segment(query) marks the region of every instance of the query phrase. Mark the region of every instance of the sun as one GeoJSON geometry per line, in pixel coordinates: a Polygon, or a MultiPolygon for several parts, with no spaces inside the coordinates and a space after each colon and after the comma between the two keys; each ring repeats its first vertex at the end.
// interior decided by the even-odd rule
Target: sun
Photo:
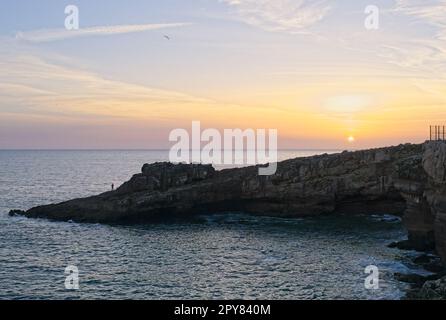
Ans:
{"type": "Polygon", "coordinates": [[[354,136],[349,136],[347,140],[348,140],[349,143],[354,143],[356,139],[355,138],[354,136]]]}

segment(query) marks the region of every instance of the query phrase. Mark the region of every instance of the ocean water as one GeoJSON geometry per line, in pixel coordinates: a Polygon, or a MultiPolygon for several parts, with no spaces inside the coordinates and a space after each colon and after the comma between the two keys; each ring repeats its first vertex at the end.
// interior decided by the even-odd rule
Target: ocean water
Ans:
{"type": "MultiPolygon", "coordinates": [[[[167,160],[167,151],[0,151],[0,299],[401,299],[408,286],[393,279],[393,272],[419,272],[409,261],[415,253],[386,248],[388,243],[405,238],[405,231],[397,219],[375,216],[334,216],[305,219],[283,219],[251,216],[240,213],[201,216],[185,221],[173,221],[152,225],[124,226],[51,222],[46,220],[7,216],[9,209],[27,209],[35,205],[51,203],[108,191],[112,182],[117,186],[139,171],[143,163],[167,160]],[[367,276],[363,271],[368,264],[378,266],[380,282],[378,290],[367,290],[363,284],[367,276]],[[73,291],[65,289],[65,269],[69,264],[79,268],[79,290],[73,291]]],[[[310,155],[327,151],[282,151],[279,159],[310,155]]]]}

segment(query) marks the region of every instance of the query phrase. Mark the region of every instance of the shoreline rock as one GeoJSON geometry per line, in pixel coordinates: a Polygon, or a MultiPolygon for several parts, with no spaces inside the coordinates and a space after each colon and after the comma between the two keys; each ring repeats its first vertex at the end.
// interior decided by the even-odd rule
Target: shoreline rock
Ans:
{"type": "Polygon", "coordinates": [[[420,291],[417,296],[419,299],[434,300],[446,300],[446,277],[436,280],[431,280],[424,283],[420,291]]]}
{"type": "Polygon", "coordinates": [[[439,280],[444,279],[446,283],[446,269],[441,261],[440,257],[434,254],[423,254],[411,260],[413,263],[420,266],[425,270],[433,274],[423,275],[415,273],[395,273],[394,278],[399,281],[410,285],[410,289],[407,291],[405,299],[410,300],[430,300],[435,299],[442,300],[446,300],[446,293],[444,283],[439,280]]]}

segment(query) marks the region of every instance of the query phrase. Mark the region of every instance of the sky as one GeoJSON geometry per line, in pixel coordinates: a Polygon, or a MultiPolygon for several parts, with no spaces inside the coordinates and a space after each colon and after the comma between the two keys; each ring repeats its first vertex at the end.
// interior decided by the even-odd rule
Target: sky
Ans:
{"type": "Polygon", "coordinates": [[[169,134],[175,128],[190,128],[192,121],[201,121],[203,128],[278,129],[279,147],[285,149],[334,149],[378,147],[427,140],[430,125],[446,125],[446,0],[189,0],[90,0],[86,1],[40,0],[1,0],[0,5],[0,149],[162,149],[170,147],[169,134]],[[79,10],[79,30],[65,30],[65,7],[74,4],[79,10]],[[364,24],[367,17],[365,7],[373,5],[379,9],[379,29],[368,30],[364,24]]]}

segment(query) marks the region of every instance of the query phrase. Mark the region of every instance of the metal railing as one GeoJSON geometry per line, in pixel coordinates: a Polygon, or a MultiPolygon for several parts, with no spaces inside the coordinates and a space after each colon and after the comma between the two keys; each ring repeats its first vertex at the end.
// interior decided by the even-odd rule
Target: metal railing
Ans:
{"type": "Polygon", "coordinates": [[[430,141],[446,141],[446,126],[430,126],[430,141]]]}

